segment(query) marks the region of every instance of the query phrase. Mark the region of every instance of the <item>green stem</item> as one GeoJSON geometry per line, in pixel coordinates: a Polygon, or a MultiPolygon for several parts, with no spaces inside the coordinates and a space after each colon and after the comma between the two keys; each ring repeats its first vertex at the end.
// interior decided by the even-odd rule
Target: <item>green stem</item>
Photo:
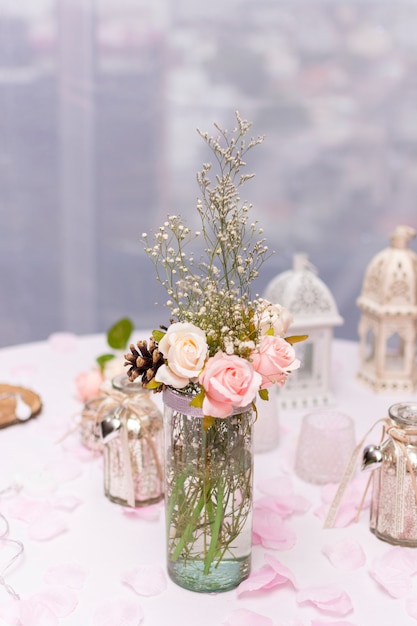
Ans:
{"type": "Polygon", "coordinates": [[[208,575],[217,547],[220,529],[223,517],[223,503],[224,487],[223,483],[219,483],[218,487],[217,500],[217,506],[216,513],[212,527],[211,532],[211,537],[209,549],[206,555],[204,562],[204,574],[208,575]]]}
{"type": "Polygon", "coordinates": [[[190,520],[186,526],[178,543],[171,557],[172,561],[175,562],[179,557],[186,543],[187,543],[195,528],[196,523],[200,515],[204,505],[205,499],[205,493],[204,490],[201,494],[196,506],[191,515],[190,520]]]}

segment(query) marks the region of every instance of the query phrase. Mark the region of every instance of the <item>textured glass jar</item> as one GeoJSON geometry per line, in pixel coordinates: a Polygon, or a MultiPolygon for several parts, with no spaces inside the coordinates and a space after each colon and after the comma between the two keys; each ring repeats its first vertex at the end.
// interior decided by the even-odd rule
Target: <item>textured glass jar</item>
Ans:
{"type": "Polygon", "coordinates": [[[167,542],[167,567],[171,579],[180,586],[199,592],[219,592],[234,588],[249,575],[251,559],[252,531],[252,499],[253,465],[252,427],[254,416],[251,406],[236,410],[232,415],[226,418],[203,417],[201,409],[190,407],[191,397],[166,389],[164,393],[165,453],[165,465],[166,481],[165,487],[167,542]]]}
{"type": "Polygon", "coordinates": [[[379,538],[393,544],[412,547],[417,545],[417,403],[399,403],[390,407],[389,412],[390,421],[386,429],[388,437],[380,446],[367,446],[364,453],[364,466],[376,467],[373,479],[373,489],[371,505],[370,526],[371,531],[379,538]]]}
{"type": "Polygon", "coordinates": [[[163,421],[162,414],[152,398],[152,392],[143,388],[137,383],[131,383],[124,374],[112,380],[113,391],[109,394],[116,403],[100,423],[104,447],[103,455],[104,469],[104,494],[112,501],[123,505],[135,507],[150,505],[163,499],[163,421]]]}

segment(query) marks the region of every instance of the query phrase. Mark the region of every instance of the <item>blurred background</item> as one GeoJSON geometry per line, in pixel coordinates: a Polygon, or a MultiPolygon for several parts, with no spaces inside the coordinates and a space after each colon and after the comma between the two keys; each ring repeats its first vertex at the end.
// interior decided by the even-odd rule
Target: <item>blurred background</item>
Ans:
{"type": "Polygon", "coordinates": [[[291,268],[294,253],[305,252],[333,294],[345,323],[335,329],[335,336],[356,340],[359,314],[356,304],[365,270],[372,257],[389,244],[390,234],[399,222],[417,227],[417,3],[405,0],[179,0],[0,0],[0,346],[43,339],[53,332],[101,333],[122,316],[130,316],[138,329],[168,322],[164,293],[159,292],[152,266],[142,250],[141,233],[155,230],[170,213],[180,214],[193,227],[198,189],[194,176],[208,156],[195,128],[215,134],[213,121],[228,129],[235,125],[234,110],[253,123],[253,135],[266,134],[266,141],[252,153],[248,169],[257,175],[244,189],[276,255],[266,263],[257,286],[260,293],[276,274],[291,268]]]}

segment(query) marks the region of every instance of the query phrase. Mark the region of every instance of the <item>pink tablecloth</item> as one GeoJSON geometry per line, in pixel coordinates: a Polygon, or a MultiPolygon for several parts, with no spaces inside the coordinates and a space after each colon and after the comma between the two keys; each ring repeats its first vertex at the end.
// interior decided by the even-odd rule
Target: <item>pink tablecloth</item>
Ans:
{"type": "MultiPolygon", "coordinates": [[[[387,584],[380,563],[392,556],[393,547],[376,539],[368,527],[369,510],[363,510],[358,523],[327,530],[322,529],[322,517],[334,487],[320,487],[303,482],[295,476],[293,468],[296,443],[304,410],[281,411],[279,416],[281,431],[280,444],[274,451],[255,455],[255,502],[273,485],[282,485],[303,504],[283,520],[275,519],[283,528],[282,542],[270,547],[254,544],[252,570],[255,574],[271,557],[292,574],[295,584],[289,582],[267,591],[239,594],[237,590],[213,595],[198,594],[179,588],[167,578],[165,570],[163,505],[158,505],[146,511],[128,511],[108,501],[103,494],[101,457],[92,456],[80,446],[78,433],[74,432],[59,442],[63,434],[68,432],[82,406],[75,396],[74,379],[78,373],[93,366],[95,357],[106,351],[105,338],[100,336],[78,338],[68,335],[55,335],[45,342],[0,349],[0,382],[27,386],[41,394],[44,405],[41,415],[25,424],[0,430],[0,509],[10,526],[9,537],[23,543],[25,553],[4,573],[5,581],[20,597],[20,621],[25,626],[87,626],[91,625],[208,626],[226,625],[253,626],[317,626],[322,624],[366,626],[417,623],[412,616],[415,605],[412,574],[399,570],[387,584]],[[338,603],[333,613],[331,604],[311,601],[331,592],[352,609],[343,611],[338,603]],[[143,588],[143,572],[149,584],[143,588]]],[[[332,389],[336,399],[336,407],[355,418],[357,439],[396,402],[417,398],[376,395],[364,388],[355,379],[358,363],[358,346],[353,342],[335,341],[333,345],[332,389]]],[[[0,625],[16,623],[16,602],[0,584],[0,625]]],[[[0,577],[13,552],[13,545],[0,542],[0,577]]],[[[417,559],[417,551],[409,550],[413,559],[417,559]]],[[[0,518],[0,535],[4,527],[0,518]]]]}

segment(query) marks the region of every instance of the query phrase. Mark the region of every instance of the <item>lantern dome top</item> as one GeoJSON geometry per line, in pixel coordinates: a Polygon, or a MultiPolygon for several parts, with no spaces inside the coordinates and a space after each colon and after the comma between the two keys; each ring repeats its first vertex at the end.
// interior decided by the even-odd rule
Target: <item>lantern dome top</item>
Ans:
{"type": "Polygon", "coordinates": [[[394,314],[413,315],[417,314],[417,254],[408,248],[408,244],[417,234],[415,230],[409,226],[399,225],[395,229],[390,238],[391,245],[375,255],[369,264],[365,272],[361,294],[357,302],[361,309],[371,311],[377,314],[394,314]]]}
{"type": "Polygon", "coordinates": [[[277,276],[268,284],[264,294],[265,299],[275,304],[278,303],[287,308],[293,317],[293,323],[290,329],[324,326],[334,326],[343,324],[343,319],[339,314],[335,301],[329,289],[318,276],[316,268],[310,263],[306,254],[300,253],[293,256],[293,269],[285,271],[277,276]]]}

